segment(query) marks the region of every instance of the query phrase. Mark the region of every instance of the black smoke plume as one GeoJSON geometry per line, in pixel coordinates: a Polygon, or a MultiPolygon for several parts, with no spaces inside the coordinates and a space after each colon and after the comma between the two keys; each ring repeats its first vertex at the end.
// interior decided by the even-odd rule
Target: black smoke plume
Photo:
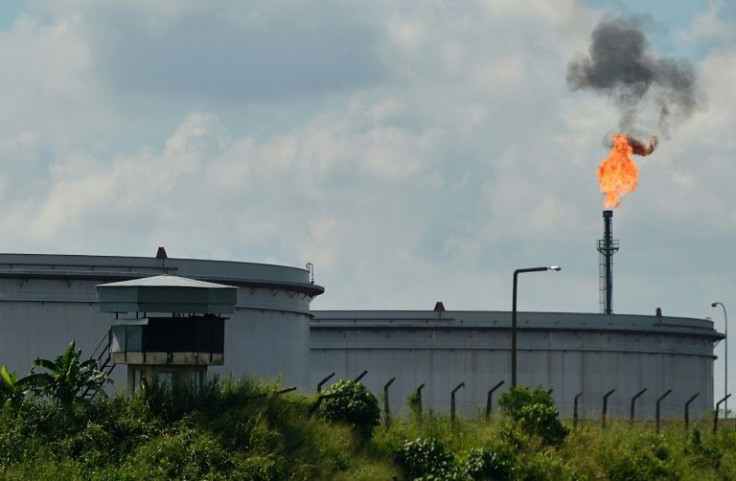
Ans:
{"type": "Polygon", "coordinates": [[[689,117],[697,107],[700,96],[697,90],[695,70],[686,59],[660,58],[651,53],[648,41],[643,31],[640,19],[607,18],[600,22],[592,33],[588,55],[568,64],[567,83],[573,89],[590,89],[603,93],[612,98],[621,110],[619,127],[622,131],[631,132],[640,110],[645,107],[654,109],[658,118],[658,126],[661,133],[667,134],[669,126],[675,121],[689,117]]]}

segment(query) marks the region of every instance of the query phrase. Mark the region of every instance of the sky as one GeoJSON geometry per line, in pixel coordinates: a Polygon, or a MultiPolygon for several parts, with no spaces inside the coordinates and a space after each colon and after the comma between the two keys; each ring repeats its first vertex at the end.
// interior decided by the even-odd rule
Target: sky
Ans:
{"type": "Polygon", "coordinates": [[[722,332],[723,314],[709,305],[716,300],[736,309],[736,203],[733,186],[736,170],[736,5],[724,0],[665,1],[601,0],[404,0],[243,1],[239,0],[6,0],[0,4],[0,248],[1,252],[154,256],[158,246],[165,246],[169,256],[315,266],[315,280],[327,290],[311,304],[316,309],[430,309],[440,299],[448,309],[509,310],[513,269],[558,264],[562,271],[522,275],[519,285],[519,310],[599,312],[597,239],[602,236],[602,200],[596,176],[597,165],[607,154],[606,139],[616,131],[620,112],[608,96],[567,86],[567,64],[587,54],[592,31],[603,18],[636,18],[655,54],[693,64],[700,100],[694,113],[663,134],[642,118],[639,132],[661,136],[657,152],[639,159],[639,187],[614,211],[613,228],[621,249],[614,257],[614,313],[651,314],[660,306],[666,316],[712,317],[722,332]]]}

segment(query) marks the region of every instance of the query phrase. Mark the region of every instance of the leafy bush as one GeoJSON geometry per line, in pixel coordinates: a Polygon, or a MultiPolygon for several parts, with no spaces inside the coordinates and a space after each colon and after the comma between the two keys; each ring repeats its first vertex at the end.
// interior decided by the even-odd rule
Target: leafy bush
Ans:
{"type": "Polygon", "coordinates": [[[649,451],[636,451],[628,452],[609,459],[605,462],[605,467],[608,478],[612,481],[638,481],[661,480],[674,480],[678,479],[667,462],[658,459],[649,451]]]}
{"type": "Polygon", "coordinates": [[[513,479],[514,465],[515,461],[513,452],[508,449],[495,449],[491,450],[482,448],[474,448],[468,454],[465,463],[465,472],[469,478],[475,481],[484,481],[489,480],[503,481],[513,479]]]}
{"type": "Polygon", "coordinates": [[[540,437],[546,444],[555,445],[560,445],[569,433],[569,429],[559,421],[559,413],[556,408],[539,404],[530,404],[522,408],[519,414],[519,421],[522,428],[526,433],[540,437]]]}
{"type": "Polygon", "coordinates": [[[323,399],[320,409],[320,414],[323,418],[331,421],[344,422],[353,425],[363,440],[370,440],[375,428],[380,422],[380,409],[376,397],[361,384],[353,381],[340,380],[322,392],[324,396],[330,396],[323,399]]]}
{"type": "Polygon", "coordinates": [[[538,387],[533,390],[523,387],[513,387],[507,392],[502,394],[499,399],[498,404],[506,415],[515,420],[518,420],[522,409],[526,406],[534,404],[538,404],[549,407],[554,407],[554,399],[542,387],[538,387]]]}
{"type": "Polygon", "coordinates": [[[663,437],[650,433],[641,433],[619,449],[605,454],[603,458],[603,465],[610,481],[620,481],[677,480],[679,477],[670,452],[670,448],[663,437]]]}
{"type": "Polygon", "coordinates": [[[569,433],[569,429],[562,424],[559,419],[559,411],[553,406],[554,401],[550,395],[540,387],[532,391],[522,387],[514,387],[508,393],[504,393],[498,401],[503,410],[513,421],[517,422],[525,433],[539,437],[545,444],[554,445],[560,445],[569,433]]]}
{"type": "Polygon", "coordinates": [[[564,461],[550,453],[545,451],[535,454],[525,462],[520,464],[518,474],[514,479],[521,481],[557,481],[569,478],[573,476],[566,476],[564,461]]]}
{"type": "Polygon", "coordinates": [[[279,459],[275,459],[271,456],[252,456],[245,460],[241,469],[243,472],[243,479],[254,481],[276,481],[284,477],[281,467],[283,460],[279,459]]]}
{"type": "Polygon", "coordinates": [[[692,459],[692,464],[699,467],[720,467],[723,456],[723,452],[719,448],[714,438],[710,438],[706,441],[702,440],[701,430],[695,428],[691,434],[688,445],[685,452],[690,455],[692,459]]]}
{"type": "Polygon", "coordinates": [[[529,438],[522,432],[519,429],[515,424],[503,423],[498,432],[498,440],[504,445],[517,452],[526,450],[529,444],[529,438]]]}
{"type": "Polygon", "coordinates": [[[419,438],[414,441],[407,441],[399,450],[395,456],[397,463],[408,478],[413,480],[419,478],[426,480],[435,479],[447,479],[450,474],[454,471],[454,458],[452,454],[448,453],[443,443],[435,438],[419,438]]]}

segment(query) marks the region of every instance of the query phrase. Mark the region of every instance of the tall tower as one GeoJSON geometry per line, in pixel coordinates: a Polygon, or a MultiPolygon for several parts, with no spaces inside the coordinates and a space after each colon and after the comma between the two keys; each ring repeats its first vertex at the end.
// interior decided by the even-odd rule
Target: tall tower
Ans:
{"type": "Polygon", "coordinates": [[[613,282],[612,278],[613,258],[613,254],[617,252],[619,248],[619,240],[613,239],[612,228],[612,221],[613,211],[609,210],[603,211],[604,229],[604,237],[597,242],[597,249],[600,254],[599,267],[599,278],[600,312],[606,314],[612,314],[613,310],[613,282]]]}

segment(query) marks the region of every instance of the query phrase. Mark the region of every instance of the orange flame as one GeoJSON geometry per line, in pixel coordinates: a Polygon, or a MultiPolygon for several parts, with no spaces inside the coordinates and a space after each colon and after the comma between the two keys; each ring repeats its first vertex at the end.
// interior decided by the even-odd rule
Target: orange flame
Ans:
{"type": "Polygon", "coordinates": [[[598,178],[600,182],[600,190],[605,196],[605,208],[619,207],[622,197],[629,192],[636,190],[638,181],[638,169],[631,157],[632,154],[643,156],[651,154],[657,146],[657,137],[652,138],[649,147],[640,141],[623,134],[616,134],[613,139],[613,145],[609,156],[598,166],[598,178]]]}

